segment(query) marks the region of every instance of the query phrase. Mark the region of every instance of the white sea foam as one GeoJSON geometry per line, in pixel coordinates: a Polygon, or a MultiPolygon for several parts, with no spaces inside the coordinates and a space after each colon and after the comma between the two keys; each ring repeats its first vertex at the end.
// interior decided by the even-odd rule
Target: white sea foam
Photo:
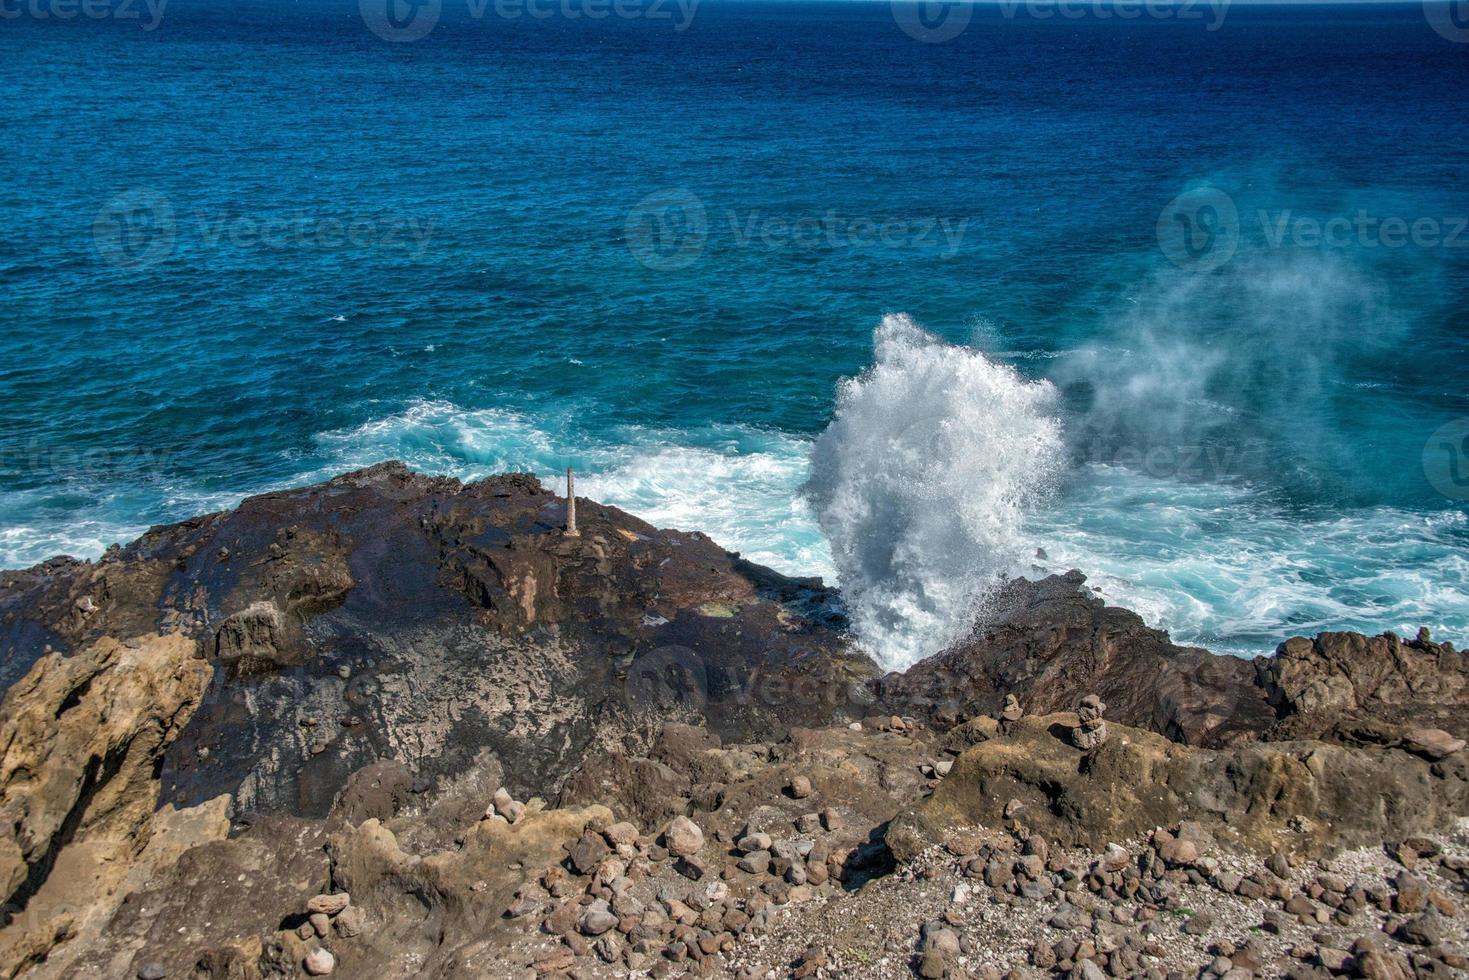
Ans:
{"type": "Polygon", "coordinates": [[[1469,635],[1469,520],[1459,510],[1433,514],[1384,507],[1305,515],[1245,481],[1180,479],[1176,473],[1085,462],[1056,477],[1062,467],[1054,391],[986,360],[978,351],[940,343],[902,317],[889,317],[877,331],[874,367],[842,387],[834,423],[819,440],[739,426],[678,429],[633,428],[589,434],[563,419],[499,409],[466,409],[444,401],[422,401],[359,426],[321,433],[308,461],[282,458],[297,476],[227,493],[148,483],[106,493],[79,484],[63,494],[30,490],[0,495],[0,567],[22,567],[59,553],[96,558],[109,543],[130,541],[145,529],[137,515],[161,522],[232,506],[248,493],[320,481],[348,469],[398,457],[417,470],[469,479],[504,471],[532,471],[556,488],[567,464],[577,467],[579,493],[625,508],[657,525],[704,531],[721,544],[786,573],[841,578],[861,641],[893,667],[935,650],[967,629],[976,603],[1002,574],[1039,575],[1078,566],[1108,601],[1129,607],[1179,640],[1246,655],[1265,653],[1286,636],[1328,629],[1412,631],[1422,624],[1461,644],[1469,635]]]}
{"type": "Polygon", "coordinates": [[[1283,638],[1331,629],[1394,630],[1409,635],[1425,624],[1441,637],[1463,642],[1469,605],[1469,560],[1464,550],[1468,520],[1458,511],[1428,514],[1383,507],[1312,517],[1278,504],[1267,492],[1242,484],[1181,482],[1115,466],[1090,464],[1069,475],[1062,505],[1035,515],[1029,525],[1045,555],[1034,571],[1044,574],[1078,567],[1089,574],[1089,583],[1106,601],[1132,609],[1153,626],[1170,630],[1176,640],[1243,655],[1267,654],[1283,638]]]}
{"type": "Polygon", "coordinates": [[[310,478],[323,480],[346,468],[363,466],[386,459],[401,459],[414,469],[475,480],[496,472],[533,472],[552,488],[559,488],[568,464],[578,470],[578,493],[623,508],[658,526],[701,531],[745,557],[789,574],[832,576],[831,556],[807,503],[797,492],[806,474],[810,439],[745,427],[721,427],[673,431],[640,427],[624,428],[608,438],[592,437],[561,420],[536,418],[500,409],[466,410],[444,401],[423,401],[403,411],[354,428],[324,433],[317,438],[327,462],[310,478]]]}
{"type": "Polygon", "coordinates": [[[1047,497],[1063,467],[1064,455],[1055,389],[1047,382],[1024,381],[1012,368],[991,362],[976,350],[950,345],[925,332],[904,315],[888,315],[875,331],[875,366],[839,387],[835,419],[815,444],[808,490],[829,543],[855,634],[871,655],[897,669],[938,651],[969,629],[989,590],[1005,575],[1022,569],[1029,545],[1022,532],[1026,514],[1047,497]]]}

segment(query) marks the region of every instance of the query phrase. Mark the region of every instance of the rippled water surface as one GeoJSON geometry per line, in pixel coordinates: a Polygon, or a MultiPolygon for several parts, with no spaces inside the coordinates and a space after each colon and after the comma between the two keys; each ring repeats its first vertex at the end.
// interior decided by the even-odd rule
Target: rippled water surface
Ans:
{"type": "Polygon", "coordinates": [[[1104,593],[1186,640],[1242,653],[1265,652],[1286,635],[1328,628],[1417,628],[1469,640],[1469,461],[1464,461],[1469,315],[1469,107],[1469,46],[1436,33],[1419,5],[1198,10],[1200,17],[1044,17],[1038,4],[984,8],[946,42],[916,41],[887,4],[711,1],[650,16],[509,16],[451,0],[423,39],[397,44],[375,34],[372,4],[171,2],[160,20],[22,18],[0,22],[0,116],[9,175],[0,196],[0,566],[22,566],[60,552],[90,557],[149,526],[390,457],[457,476],[578,466],[584,491],[664,524],[705,530],[728,547],[790,572],[840,577],[878,654],[897,664],[934,648],[997,575],[1081,566],[1104,593]]]}

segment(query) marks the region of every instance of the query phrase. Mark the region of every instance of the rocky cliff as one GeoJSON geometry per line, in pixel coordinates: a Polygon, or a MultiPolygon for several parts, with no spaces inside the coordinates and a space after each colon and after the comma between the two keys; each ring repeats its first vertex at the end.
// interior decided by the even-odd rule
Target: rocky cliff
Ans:
{"type": "MultiPolygon", "coordinates": [[[[1066,881],[1149,920],[1176,904],[1174,884],[1217,883],[1218,869],[1181,861],[1154,828],[1187,826],[1224,854],[1280,854],[1293,868],[1362,847],[1416,840],[1434,853],[1447,921],[1458,922],[1457,821],[1469,814],[1469,659],[1426,635],[1293,638],[1254,662],[1185,647],[1091,594],[1081,573],[1008,584],[993,616],[963,642],[900,675],[883,673],[847,637],[839,596],[816,581],[793,580],[743,561],[700,534],[654,528],[617,509],[578,499],[579,536],[564,534],[564,502],[525,475],[461,484],[386,464],[149,533],[93,563],[61,559],[0,576],[0,813],[0,868],[7,880],[0,971],[48,976],[277,977],[331,971],[365,977],[760,970],[842,975],[841,958],[782,947],[780,910],[885,900],[900,920],[927,908],[904,883],[943,851],[951,873],[1001,904],[1068,902],[1066,881]],[[1088,879],[1084,854],[1133,842],[1125,863],[1088,879]],[[1025,874],[988,870],[1010,848],[1025,874]],[[1032,846],[1056,853],[1056,865],[1023,861],[1032,846]],[[1138,860],[1146,889],[1119,890],[1138,860]]],[[[923,939],[894,969],[939,976],[1024,960],[1027,969],[1112,969],[1108,954],[1056,956],[995,939],[979,956],[960,924],[909,923],[956,941],[923,939]]],[[[1385,950],[1384,961],[1411,970],[1454,969],[1456,945],[1435,940],[1424,954],[1385,950]]],[[[1174,972],[1180,962],[1140,951],[1118,960],[1119,975],[1174,972]]],[[[1299,895],[1239,894],[1226,874],[1228,901],[1290,901],[1299,895]]],[[[1338,966],[1374,968],[1374,946],[1338,966]]],[[[1403,922],[1366,923],[1397,937],[1403,922]]],[[[1040,919],[1036,937],[1062,934],[1040,919]]]]}

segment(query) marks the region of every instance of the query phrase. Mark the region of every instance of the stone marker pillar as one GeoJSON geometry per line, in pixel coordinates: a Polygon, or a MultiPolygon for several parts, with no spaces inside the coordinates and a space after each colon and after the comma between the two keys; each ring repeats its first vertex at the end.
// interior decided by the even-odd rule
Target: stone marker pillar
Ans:
{"type": "Polygon", "coordinates": [[[579,537],[576,518],[576,503],[574,489],[574,477],[572,467],[568,466],[566,477],[567,490],[566,495],[566,524],[564,534],[569,537],[579,537]]]}

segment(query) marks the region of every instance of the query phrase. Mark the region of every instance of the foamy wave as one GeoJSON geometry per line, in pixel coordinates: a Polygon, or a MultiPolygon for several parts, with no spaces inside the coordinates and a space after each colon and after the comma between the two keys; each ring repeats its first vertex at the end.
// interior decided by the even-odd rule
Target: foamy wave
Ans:
{"type": "Polygon", "coordinates": [[[830,553],[807,504],[797,491],[806,475],[810,439],[740,427],[671,431],[637,427],[616,432],[616,442],[592,437],[565,421],[538,419],[499,409],[465,410],[444,401],[424,401],[396,414],[350,429],[323,433],[317,440],[328,461],[316,475],[323,479],[339,471],[397,457],[418,470],[475,479],[497,472],[535,472],[548,486],[559,487],[568,464],[578,471],[578,493],[624,509],[656,525],[703,531],[727,548],[741,552],[746,558],[791,574],[832,576],[830,553]]]}
{"type": "Polygon", "coordinates": [[[1408,635],[1424,624],[1444,638],[1463,638],[1469,604],[1469,560],[1464,553],[1467,520],[1461,512],[1426,514],[1383,507],[1331,516],[1311,516],[1281,506],[1263,491],[1237,484],[1183,483],[1115,466],[1091,465],[1072,475],[1063,505],[1036,515],[1029,525],[1045,557],[1036,561],[1037,574],[1083,568],[1096,592],[1109,602],[1134,610],[1153,626],[1172,631],[1175,640],[1242,655],[1266,654],[1285,637],[1350,628],[1372,633],[1391,628],[1408,635]]]}
{"type": "Polygon", "coordinates": [[[987,591],[1004,575],[1021,569],[1028,548],[1021,531],[1026,514],[1049,493],[1063,466],[1064,455],[1055,390],[1049,383],[1024,381],[1011,367],[994,364],[974,349],[952,346],[921,330],[907,315],[888,315],[875,331],[875,366],[839,387],[835,420],[815,443],[808,489],[831,547],[842,592],[851,610],[854,631],[868,652],[892,668],[903,667],[942,649],[969,629],[987,591]]]}
{"type": "Polygon", "coordinates": [[[85,480],[72,480],[65,493],[35,490],[0,493],[0,569],[26,568],[61,554],[80,559],[97,559],[110,545],[130,543],[145,532],[151,524],[175,521],[235,506],[246,494],[221,494],[162,484],[144,483],[109,492],[99,492],[85,480]],[[157,519],[139,521],[140,513],[157,519]]]}

